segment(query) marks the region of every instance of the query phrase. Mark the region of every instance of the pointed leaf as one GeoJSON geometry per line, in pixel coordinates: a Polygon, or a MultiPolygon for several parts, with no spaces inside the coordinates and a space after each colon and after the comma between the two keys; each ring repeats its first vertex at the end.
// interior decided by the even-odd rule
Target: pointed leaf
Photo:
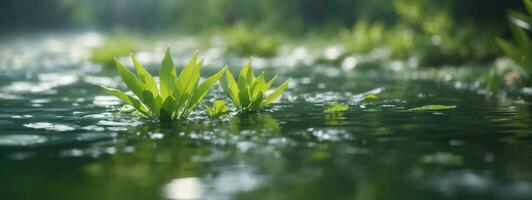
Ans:
{"type": "Polygon", "coordinates": [[[249,93],[249,89],[247,83],[247,81],[245,77],[240,75],[238,81],[238,86],[239,90],[238,97],[242,108],[244,108],[248,107],[251,102],[249,93]]]}
{"type": "Polygon", "coordinates": [[[224,68],[218,72],[207,79],[198,87],[191,99],[190,102],[189,106],[190,110],[194,108],[205,96],[209,90],[209,89],[213,87],[216,83],[223,75],[226,69],[227,68],[224,68]]]}
{"type": "Polygon", "coordinates": [[[266,98],[263,106],[265,106],[272,103],[279,98],[284,91],[287,87],[288,85],[288,81],[285,82],[273,92],[269,95],[266,98]]]}
{"type": "Polygon", "coordinates": [[[116,97],[121,100],[125,103],[134,107],[139,111],[147,116],[149,116],[148,111],[142,103],[137,99],[118,90],[101,85],[97,85],[100,87],[109,94],[110,94],[116,97]]]}
{"type": "Polygon", "coordinates": [[[121,63],[116,59],[115,59],[117,71],[118,71],[122,79],[130,90],[138,97],[142,100],[142,95],[143,91],[146,89],[145,87],[135,75],[121,63]]]}
{"type": "Polygon", "coordinates": [[[140,80],[146,87],[154,96],[158,96],[159,94],[156,83],[155,82],[152,76],[133,55],[131,57],[137,72],[137,74],[140,80]]]}
{"type": "Polygon", "coordinates": [[[159,100],[155,97],[153,95],[149,90],[145,90],[143,95],[144,97],[144,101],[145,105],[147,105],[152,112],[153,114],[154,112],[155,116],[159,116],[160,115],[161,103],[163,102],[157,101],[159,100]]]}
{"type": "Polygon", "coordinates": [[[238,86],[231,72],[227,68],[227,66],[225,66],[226,70],[225,76],[223,78],[220,82],[221,82],[221,85],[224,90],[226,94],[228,94],[231,99],[237,108],[241,108],[239,98],[238,100],[238,95],[239,91],[238,86]]]}
{"type": "Polygon", "coordinates": [[[170,92],[176,87],[174,87],[176,76],[176,71],[169,48],[168,48],[162,61],[159,75],[160,81],[160,95],[162,99],[166,99],[170,94],[170,92]]]}

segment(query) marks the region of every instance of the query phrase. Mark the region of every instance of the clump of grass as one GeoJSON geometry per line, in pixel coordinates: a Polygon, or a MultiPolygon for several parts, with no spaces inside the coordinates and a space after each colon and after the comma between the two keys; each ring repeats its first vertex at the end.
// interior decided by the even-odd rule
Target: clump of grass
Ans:
{"type": "Polygon", "coordinates": [[[218,100],[214,101],[214,102],[212,107],[211,107],[207,105],[204,105],[205,111],[206,111],[208,116],[212,118],[216,118],[227,114],[228,113],[228,109],[225,101],[223,100],[218,100]]]}
{"type": "Polygon", "coordinates": [[[102,46],[92,49],[91,58],[89,59],[95,63],[100,64],[105,67],[112,67],[115,63],[114,58],[125,56],[129,55],[132,52],[136,50],[134,44],[134,42],[130,39],[127,38],[123,39],[112,40],[104,43],[102,46]]]}
{"type": "Polygon", "coordinates": [[[270,80],[266,82],[265,77],[263,72],[257,77],[256,77],[251,66],[251,60],[242,68],[238,76],[238,81],[236,81],[232,73],[227,69],[225,75],[220,81],[223,89],[230,98],[238,111],[256,111],[261,109],[277,100],[288,86],[288,81],[286,81],[280,86],[272,92],[267,95],[266,94],[277,78],[277,75],[270,80]]]}
{"type": "Polygon", "coordinates": [[[222,76],[225,68],[208,78],[200,84],[200,74],[203,60],[198,61],[197,53],[194,55],[182,70],[178,77],[171,55],[169,47],[161,63],[159,81],[160,79],[159,90],[151,74],[132,56],[132,60],[136,69],[137,75],[134,74],[121,63],[115,59],[117,69],[123,81],[136,97],[127,94],[115,89],[110,88],[100,85],[100,87],[110,94],[115,96],[126,103],[130,105],[143,114],[148,117],[164,120],[185,120],[193,110],[222,76]]]}

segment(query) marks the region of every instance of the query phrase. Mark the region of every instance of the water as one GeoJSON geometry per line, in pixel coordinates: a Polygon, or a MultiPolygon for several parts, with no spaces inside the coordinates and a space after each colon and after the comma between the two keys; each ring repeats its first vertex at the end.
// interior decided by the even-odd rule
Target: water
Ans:
{"type": "MultiPolygon", "coordinates": [[[[212,120],[196,113],[188,123],[160,123],[136,117],[124,112],[119,101],[108,96],[92,83],[102,83],[124,89],[113,70],[102,70],[82,59],[83,52],[99,40],[96,34],[64,37],[54,40],[46,37],[24,42],[22,47],[4,41],[0,72],[0,199],[362,199],[532,199],[532,129],[531,104],[525,100],[515,99],[500,100],[466,88],[427,79],[413,79],[392,71],[366,70],[346,70],[336,66],[319,65],[269,66],[268,59],[264,64],[268,77],[275,73],[280,73],[280,80],[292,79],[289,89],[280,101],[263,112],[212,120]],[[333,100],[350,105],[350,110],[339,114],[325,114],[322,108],[333,100]],[[457,105],[454,110],[412,112],[407,109],[430,104],[457,105]],[[371,104],[360,100],[367,91],[378,94],[380,101],[371,104]],[[66,48],[49,48],[50,40],[53,45],[66,48]]],[[[214,71],[217,58],[211,58],[212,65],[205,70],[206,74],[214,71]]],[[[219,87],[207,100],[222,96],[219,87]]]]}

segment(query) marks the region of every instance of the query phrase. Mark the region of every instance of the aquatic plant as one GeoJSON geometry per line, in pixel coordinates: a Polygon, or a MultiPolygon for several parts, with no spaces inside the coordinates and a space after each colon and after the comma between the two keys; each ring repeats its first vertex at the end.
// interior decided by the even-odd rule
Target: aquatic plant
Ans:
{"type": "Polygon", "coordinates": [[[286,81],[268,95],[265,95],[276,79],[277,75],[273,77],[270,81],[266,82],[264,74],[263,72],[257,77],[255,77],[250,61],[242,68],[238,76],[238,80],[237,82],[230,71],[226,70],[225,76],[220,81],[225,92],[232,101],[238,111],[256,111],[261,109],[277,100],[288,86],[288,81],[286,81]]]}
{"type": "Polygon", "coordinates": [[[326,107],[324,111],[326,113],[333,113],[346,111],[350,108],[349,107],[348,105],[344,105],[339,103],[335,101],[336,102],[334,102],[326,107]]]}
{"type": "Polygon", "coordinates": [[[532,21],[532,0],[522,0],[526,8],[527,14],[514,11],[510,11],[509,15],[510,21],[510,26],[513,37],[513,41],[505,40],[501,38],[497,38],[496,42],[506,55],[512,59],[519,67],[518,71],[522,78],[527,80],[525,84],[529,86],[532,85],[532,42],[529,35],[530,33],[529,28],[532,21]]]}
{"type": "Polygon", "coordinates": [[[214,101],[212,108],[210,106],[206,105],[204,105],[205,111],[206,111],[208,116],[212,118],[214,118],[222,116],[228,113],[228,109],[225,101],[223,100],[218,100],[214,101]]]}
{"type": "Polygon", "coordinates": [[[161,64],[159,77],[160,85],[158,89],[155,81],[151,74],[132,56],[132,60],[136,69],[137,75],[128,70],[122,63],[115,59],[117,69],[123,81],[136,97],[127,94],[115,89],[100,85],[105,91],[132,106],[147,117],[156,118],[163,120],[183,120],[187,118],[192,111],[200,102],[204,98],[207,93],[223,75],[225,68],[208,78],[200,84],[200,74],[203,60],[198,61],[197,52],[184,67],[178,76],[171,56],[170,49],[168,48],[161,64]]]}

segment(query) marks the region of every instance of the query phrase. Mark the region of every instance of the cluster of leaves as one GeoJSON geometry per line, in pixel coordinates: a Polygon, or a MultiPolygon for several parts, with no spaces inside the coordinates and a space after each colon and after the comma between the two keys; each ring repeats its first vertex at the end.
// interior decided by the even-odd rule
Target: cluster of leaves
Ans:
{"type": "Polygon", "coordinates": [[[161,64],[160,71],[160,91],[151,75],[132,55],[132,59],[136,69],[137,75],[128,70],[123,64],[116,60],[116,66],[119,73],[128,88],[132,91],[136,98],[120,91],[100,85],[104,90],[130,105],[140,112],[149,117],[156,118],[163,120],[181,120],[186,118],[201,101],[209,91],[223,75],[225,68],[208,78],[200,84],[200,74],[203,60],[198,61],[197,54],[193,56],[180,73],[178,77],[175,68],[169,49],[168,49],[161,64]]]}
{"type": "MultiPolygon", "coordinates": [[[[288,81],[284,82],[283,84],[268,95],[265,94],[270,88],[278,77],[276,76],[267,83],[263,72],[256,78],[251,67],[251,62],[248,62],[240,72],[238,81],[235,80],[231,72],[225,67],[221,70],[210,77],[200,84],[200,74],[203,60],[198,60],[197,52],[185,66],[178,76],[171,55],[170,50],[168,48],[160,66],[159,89],[152,75],[140,64],[134,56],[131,57],[137,73],[136,75],[130,71],[121,63],[115,59],[117,69],[123,81],[136,97],[114,89],[101,85],[99,86],[110,94],[115,96],[127,104],[132,106],[141,113],[148,117],[155,118],[162,120],[182,120],[187,118],[193,110],[202,100],[208,92],[225,73],[225,78],[221,81],[223,89],[233,102],[237,111],[256,111],[261,109],[277,100],[288,86],[288,81]]],[[[207,115],[212,118],[219,117],[228,113],[228,107],[224,100],[216,100],[212,107],[204,105],[207,115]]]]}
{"type": "Polygon", "coordinates": [[[277,76],[266,82],[265,77],[263,72],[257,77],[256,77],[251,66],[251,62],[248,62],[241,70],[238,76],[238,80],[236,81],[232,73],[228,70],[226,70],[226,75],[221,81],[221,85],[225,92],[230,98],[239,112],[240,111],[255,111],[261,109],[277,100],[288,86],[288,81],[285,82],[271,93],[268,95],[265,94],[276,80],[277,76]]]}
{"type": "MultiPolygon", "coordinates": [[[[526,85],[532,85],[532,41],[529,36],[530,32],[530,28],[532,20],[532,0],[523,0],[527,13],[522,13],[514,11],[510,11],[510,26],[512,33],[513,37],[513,41],[509,41],[499,38],[496,40],[498,44],[505,54],[509,57],[516,63],[519,65],[518,73],[522,76],[526,81],[527,79],[526,85]]],[[[494,81],[494,79],[489,81],[494,81]]]]}

